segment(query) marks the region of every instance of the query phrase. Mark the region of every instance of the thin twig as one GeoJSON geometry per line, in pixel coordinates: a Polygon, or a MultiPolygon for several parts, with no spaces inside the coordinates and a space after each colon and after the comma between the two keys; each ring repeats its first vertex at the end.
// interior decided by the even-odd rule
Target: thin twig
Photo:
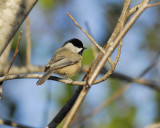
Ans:
{"type": "MultiPolygon", "coordinates": [[[[139,78],[135,79],[134,78],[127,76],[122,75],[124,74],[117,73],[116,74],[113,78],[119,79],[124,81],[133,82],[139,84],[144,85],[148,87],[152,88],[158,91],[160,91],[160,85],[154,81],[140,78],[138,79],[139,78]]],[[[4,76],[0,77],[0,82],[2,82],[8,80],[16,79],[29,78],[34,78],[38,79],[42,77],[42,75],[40,74],[36,74],[30,73],[32,74],[24,74],[12,75],[4,76]]],[[[77,85],[82,86],[86,85],[86,82],[84,81],[74,81],[66,79],[60,78],[55,76],[51,76],[50,75],[49,80],[52,80],[67,84],[73,85],[77,85]]],[[[96,84],[100,81],[96,80],[94,84],[96,84]]]]}
{"type": "MultiPolygon", "coordinates": [[[[100,83],[98,82],[103,81],[107,79],[110,75],[114,69],[114,67],[113,67],[107,72],[109,73],[107,73],[103,76],[95,81],[94,83],[100,83]]],[[[114,62],[116,66],[117,61],[118,62],[120,55],[121,52],[122,40],[119,44],[117,56],[115,62],[114,62]]],[[[138,6],[140,7],[142,4],[141,2],[138,6]]],[[[137,7],[135,6],[136,7],[132,7],[132,9],[135,8],[137,7]]],[[[139,83],[141,82],[137,79],[139,83]]],[[[159,53],[156,55],[159,56],[159,53]]],[[[148,7],[148,6],[147,5],[147,7],[148,7]]],[[[132,10],[132,11],[133,11],[134,10],[132,10]]],[[[136,11],[136,10],[135,9],[135,11],[136,11]]],[[[122,24],[122,26],[123,26],[123,25],[122,24]]]]}
{"type": "Polygon", "coordinates": [[[31,63],[30,64],[31,52],[31,43],[30,30],[30,24],[29,17],[27,17],[26,20],[26,44],[27,42],[26,47],[26,66],[29,67],[31,63]]]}
{"type": "MultiPolygon", "coordinates": [[[[130,9],[128,9],[130,5],[130,1],[126,2],[127,3],[123,6],[125,6],[122,11],[122,14],[120,18],[121,22],[120,27],[119,25],[120,33],[123,29],[125,24],[126,18],[127,13],[128,15],[129,10],[130,9]]],[[[116,58],[114,62],[114,67],[112,67],[114,71],[116,65],[117,65],[118,62],[120,57],[122,45],[123,41],[121,40],[119,44],[118,51],[116,58]]]]}
{"type": "MultiPolygon", "coordinates": [[[[129,14],[131,15],[136,12],[143,3],[144,2],[141,3],[137,5],[136,5],[130,9],[129,14]]],[[[151,7],[155,6],[160,5],[160,2],[159,2],[152,4],[148,4],[147,6],[148,8],[151,7]]]]}
{"type": "Polygon", "coordinates": [[[158,3],[150,4],[146,7],[151,7],[155,6],[160,5],[160,2],[156,2],[158,3]]]}
{"type": "MultiPolygon", "coordinates": [[[[108,48],[111,47],[112,47],[113,43],[113,42],[116,38],[120,32],[121,32],[124,27],[124,25],[129,17],[129,16],[128,14],[131,1],[132,0],[125,0],[123,7],[123,9],[121,15],[115,28],[114,31],[111,36],[107,43],[106,42],[107,46],[106,44],[105,47],[106,51],[108,51],[108,48]]],[[[108,78],[112,73],[113,72],[118,61],[120,56],[122,43],[122,39],[119,44],[117,56],[114,62],[114,63],[108,71],[103,77],[98,79],[99,81],[101,78],[102,82],[103,80],[108,78]]],[[[95,70],[97,67],[96,65],[93,71],[95,71],[95,70]]],[[[102,58],[101,56],[101,60],[98,61],[101,61],[102,59],[102,58]]],[[[99,66],[99,63],[98,64],[99,66]]]]}
{"type": "Polygon", "coordinates": [[[124,5],[123,3],[123,8],[120,16],[114,30],[112,34],[107,42],[104,47],[106,48],[104,49],[108,49],[111,43],[113,43],[113,42],[117,37],[122,30],[123,26],[126,22],[130,16],[129,14],[129,10],[131,2],[131,0],[125,0],[124,5]]]}
{"type": "MultiPolygon", "coordinates": [[[[121,32],[124,27],[124,25],[126,20],[126,16],[130,16],[128,14],[130,3],[132,1],[125,1],[121,16],[120,15],[119,21],[119,25],[118,23],[116,27],[119,27],[118,28],[119,32],[121,32]]],[[[94,82],[94,83],[106,80],[112,73],[115,69],[115,67],[117,64],[120,57],[122,44],[122,39],[119,44],[118,51],[116,58],[114,62],[111,66],[111,67],[105,75],[102,75],[104,76],[100,78],[94,82]]],[[[113,44],[113,42],[108,42],[108,46],[105,47],[109,47],[109,43],[111,47],[113,44]]],[[[115,31],[118,32],[116,30],[118,29],[116,28],[115,31]]],[[[116,35],[114,34],[113,34],[114,36],[116,35]]]]}
{"type": "Polygon", "coordinates": [[[20,31],[20,35],[19,35],[17,44],[14,55],[7,70],[5,74],[5,76],[8,76],[10,70],[15,59],[19,50],[18,51],[20,41],[22,36],[22,31],[20,31]]]}
{"type": "MultiPolygon", "coordinates": [[[[138,79],[143,79],[140,77],[142,77],[148,72],[157,64],[159,56],[159,51],[155,58],[152,62],[147,68],[143,70],[141,74],[140,73],[139,77],[129,82],[128,82],[125,84],[113,94],[105,101],[99,105],[99,106],[94,109],[88,114],[81,119],[84,119],[80,121],[83,122],[92,117],[96,115],[109,105],[111,103],[119,98],[130,86],[130,84],[138,79]]],[[[80,125],[83,123],[79,124],[80,125]]]]}
{"type": "Polygon", "coordinates": [[[98,75],[98,74],[104,65],[108,58],[112,53],[119,43],[119,41],[123,40],[122,39],[132,26],[135,22],[136,20],[145,9],[146,9],[149,2],[149,0],[145,0],[144,2],[143,0],[143,4],[138,10],[135,14],[126,25],[122,31],[117,37],[113,43],[113,45],[108,48],[108,52],[107,50],[103,57],[99,63],[99,64],[94,71],[92,75],[89,79],[88,82],[89,86],[91,86],[98,75]]]}
{"type": "MultiPolygon", "coordinates": [[[[4,76],[0,77],[0,82],[8,80],[16,79],[27,78],[37,78],[38,79],[42,77],[42,75],[40,74],[19,74],[17,75],[12,75],[4,76]]],[[[84,81],[74,81],[66,79],[63,79],[55,76],[51,76],[47,79],[50,80],[59,81],[59,82],[72,85],[78,85],[83,86],[87,83],[84,81]]]]}
{"type": "Polygon", "coordinates": [[[137,11],[142,4],[143,6],[143,2],[140,3],[132,7],[129,11],[129,15],[131,15],[137,11]]]}
{"type": "Polygon", "coordinates": [[[2,83],[4,82],[0,82],[0,99],[1,101],[3,91],[2,88],[2,83]]]}
{"type": "MultiPolygon", "coordinates": [[[[92,37],[92,36],[89,35],[78,23],[67,11],[66,13],[70,18],[70,19],[74,21],[75,25],[86,35],[97,48],[104,54],[105,53],[104,49],[100,46],[98,44],[92,37]]],[[[112,64],[113,66],[113,63],[111,59],[112,58],[108,58],[108,60],[111,66],[112,64]]]]}
{"type": "Polygon", "coordinates": [[[85,97],[87,93],[85,92],[88,92],[89,88],[87,88],[83,87],[83,88],[75,103],[72,108],[63,126],[63,128],[68,128],[72,121],[76,113],[79,108],[81,103],[83,102],[84,98],[85,97]]]}
{"type": "MultiPolygon", "coordinates": [[[[95,45],[91,45],[92,51],[93,51],[94,59],[96,57],[98,53],[96,48],[95,45]]],[[[111,66],[115,66],[111,58],[109,57],[108,59],[109,63],[111,66]]],[[[86,27],[87,25],[88,33],[90,33],[91,36],[91,34],[88,23],[86,21],[85,23],[86,27]]]]}
{"type": "Polygon", "coordinates": [[[118,62],[120,57],[122,45],[122,39],[119,44],[118,51],[116,58],[114,62],[114,65],[117,65],[118,62]]]}
{"type": "MultiPolygon", "coordinates": [[[[91,47],[93,52],[94,58],[96,57],[98,53],[96,48],[95,45],[92,45],[91,47]]],[[[114,64],[111,58],[109,56],[108,60],[111,66],[114,66],[114,64]]],[[[90,32],[90,36],[91,34],[88,23],[86,22],[84,23],[86,24],[88,31],[89,34],[90,32]]],[[[92,42],[93,44],[95,43],[93,42],[92,42]]],[[[75,18],[74,20],[76,21],[75,18]]]]}
{"type": "Polygon", "coordinates": [[[105,53],[104,49],[100,46],[98,44],[88,33],[84,30],[72,16],[67,12],[66,13],[70,18],[71,19],[72,19],[77,27],[86,35],[97,48],[103,53],[105,53]]]}
{"type": "Polygon", "coordinates": [[[149,125],[144,128],[160,128],[160,123],[156,123],[149,125]]]}
{"type": "Polygon", "coordinates": [[[3,119],[0,118],[0,125],[3,125],[1,126],[5,125],[9,126],[13,128],[35,128],[30,126],[29,126],[17,123],[9,120],[3,119]]]}

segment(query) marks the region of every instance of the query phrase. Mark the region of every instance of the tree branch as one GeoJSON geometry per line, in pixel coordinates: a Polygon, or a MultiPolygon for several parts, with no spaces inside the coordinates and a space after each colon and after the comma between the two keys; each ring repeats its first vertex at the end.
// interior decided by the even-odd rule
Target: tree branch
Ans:
{"type": "MultiPolygon", "coordinates": [[[[107,49],[105,53],[100,61],[92,71],[92,74],[91,72],[87,73],[91,75],[88,78],[87,83],[90,87],[94,82],[94,81],[98,75],[105,63],[108,59],[109,57],[117,46],[121,40],[131,27],[134,23],[136,20],[145,9],[146,9],[149,2],[149,0],[145,0],[144,2],[143,0],[143,4],[138,10],[135,14],[130,20],[124,28],[116,38],[113,43],[111,41],[111,43],[107,49]]],[[[86,95],[89,90],[89,88],[83,87],[83,88],[77,99],[68,116],[63,126],[63,128],[68,128],[76,113],[82,102],[86,95]]],[[[125,2],[127,3],[130,2],[126,0],[125,2]]],[[[108,73],[110,73],[109,71],[108,73]]]]}
{"type": "Polygon", "coordinates": [[[149,125],[144,128],[160,128],[160,123],[156,123],[149,125]]]}
{"type": "MultiPolygon", "coordinates": [[[[123,81],[132,82],[139,84],[144,85],[153,89],[157,91],[160,91],[160,85],[154,81],[140,78],[137,78],[137,79],[124,75],[123,74],[114,72],[111,76],[111,78],[118,79],[123,81]]],[[[4,76],[0,77],[0,82],[2,82],[8,80],[18,79],[31,78],[38,79],[42,77],[42,75],[38,74],[31,74],[27,73],[29,74],[20,74],[12,75],[4,76]]],[[[74,81],[66,79],[65,79],[58,77],[54,76],[50,76],[48,79],[48,80],[52,80],[67,84],[73,85],[77,85],[82,86],[86,85],[86,82],[84,81],[74,81]]],[[[97,79],[94,84],[98,84],[99,82],[97,79]]]]}
{"type": "Polygon", "coordinates": [[[7,125],[12,127],[21,128],[35,128],[30,126],[29,126],[16,123],[12,121],[4,119],[0,119],[0,125],[7,125]]]}
{"type": "Polygon", "coordinates": [[[74,22],[77,27],[86,35],[97,48],[103,53],[105,53],[104,49],[100,46],[98,44],[88,33],[84,30],[72,16],[67,12],[66,13],[74,22]]]}
{"type": "Polygon", "coordinates": [[[30,30],[30,24],[29,17],[27,17],[26,20],[26,44],[27,42],[26,51],[26,67],[29,67],[31,63],[30,64],[31,52],[31,43],[30,30]]]}
{"type": "Polygon", "coordinates": [[[4,38],[0,38],[0,56],[4,51],[11,40],[15,34],[19,27],[23,21],[35,4],[36,4],[37,0],[10,0],[4,1],[4,0],[0,2],[0,18],[1,16],[0,23],[0,35],[4,38]]]}
{"type": "MultiPolygon", "coordinates": [[[[109,46],[110,42],[111,44],[119,34],[121,30],[121,27],[118,26],[121,26],[122,21],[123,22],[125,23],[129,17],[130,15],[129,11],[128,13],[126,13],[124,22],[123,19],[121,22],[121,16],[120,19],[119,18],[118,22],[114,31],[109,40],[107,44],[108,44],[108,45],[105,45],[106,50],[107,48],[107,46],[109,46]]],[[[102,58],[103,57],[103,53],[100,52],[94,62],[89,69],[90,69],[88,73],[84,79],[86,80],[88,76],[89,79],[89,75],[92,74],[92,73],[95,69],[97,65],[102,58]]],[[[125,13],[125,8],[129,10],[129,6],[126,5],[130,5],[131,0],[126,0],[124,4],[125,5],[127,6],[124,6],[124,11],[125,13]]],[[[82,96],[82,94],[86,93],[89,91],[87,90],[84,89],[84,91],[83,89],[79,95],[79,97],[83,98],[82,97],[84,96],[85,98],[85,95],[82,96]]],[[[64,109],[63,107],[64,110],[67,105],[68,111],[69,111],[72,106],[69,106],[69,103],[68,106],[66,102],[64,109]]],[[[59,112],[55,118],[56,119],[58,120],[58,117],[60,113],[59,112]]],[[[73,112],[72,115],[72,117],[76,114],[73,112]]],[[[75,105],[76,108],[77,106],[77,110],[79,108],[80,107],[75,105]]],[[[63,116],[64,118],[66,114],[64,114],[63,116]]],[[[70,121],[71,117],[70,117],[69,122],[70,124],[70,121]]],[[[74,97],[74,96],[75,95],[71,96],[74,97]]],[[[75,110],[76,110],[76,109],[72,109],[75,110]]],[[[136,9],[135,11],[137,11],[136,9]]],[[[54,123],[53,121],[52,123],[54,123]]],[[[57,123],[56,125],[58,125],[57,123]]],[[[121,15],[122,17],[122,14],[121,15]]],[[[60,123],[60,120],[59,121],[60,123]]]]}
{"type": "Polygon", "coordinates": [[[8,74],[10,70],[15,59],[17,55],[19,50],[18,51],[20,41],[22,36],[22,31],[20,31],[20,35],[19,35],[17,44],[14,55],[7,70],[5,74],[5,76],[8,76],[8,74]]]}
{"type": "Polygon", "coordinates": [[[153,7],[159,5],[160,5],[160,2],[156,2],[158,3],[151,4],[146,7],[150,8],[148,7],[153,7]]]}
{"type": "MultiPolygon", "coordinates": [[[[148,72],[158,63],[159,53],[158,53],[156,57],[148,67],[142,71],[142,72],[139,76],[138,78],[134,79],[131,80],[133,81],[129,81],[125,84],[119,89],[110,96],[107,100],[102,103],[97,107],[90,112],[90,113],[83,117],[81,121],[80,122],[82,123],[76,124],[76,126],[78,125],[79,127],[90,118],[96,115],[104,109],[110,104],[116,100],[129,88],[130,88],[130,84],[138,79],[142,79],[143,76],[148,72]]],[[[75,125],[74,126],[75,128],[75,125]]]]}
{"type": "Polygon", "coordinates": [[[120,33],[112,44],[107,50],[100,62],[92,74],[93,75],[89,78],[88,83],[90,87],[96,78],[98,74],[104,65],[108,58],[112,53],[117,46],[118,44],[125,35],[129,30],[135,22],[136,20],[140,15],[147,7],[149,2],[149,0],[145,0],[144,2],[143,0],[143,4],[138,10],[135,14],[126,25],[122,31],[120,33]]]}

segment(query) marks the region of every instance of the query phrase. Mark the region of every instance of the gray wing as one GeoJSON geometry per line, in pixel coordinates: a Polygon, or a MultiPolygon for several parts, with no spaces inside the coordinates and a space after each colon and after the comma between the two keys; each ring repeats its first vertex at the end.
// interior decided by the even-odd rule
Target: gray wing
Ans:
{"type": "Polygon", "coordinates": [[[45,70],[49,70],[47,69],[51,70],[54,70],[65,67],[71,65],[72,65],[78,62],[78,60],[71,60],[67,58],[64,58],[60,60],[55,63],[52,63],[47,65],[45,70]]]}
{"type": "Polygon", "coordinates": [[[54,74],[54,70],[67,66],[72,65],[78,62],[78,60],[70,60],[66,58],[62,57],[60,60],[60,57],[58,61],[53,60],[49,62],[45,69],[45,72],[43,76],[38,80],[36,84],[39,85],[43,84],[51,75],[53,72],[54,74]],[[56,63],[53,63],[54,62],[56,63]]]}
{"type": "Polygon", "coordinates": [[[52,58],[47,65],[45,69],[45,71],[50,70],[54,70],[65,67],[71,65],[72,65],[78,62],[80,58],[71,52],[70,54],[69,52],[70,56],[69,58],[65,53],[66,52],[63,48],[63,50],[60,49],[59,51],[55,53],[55,54],[52,58]],[[72,56],[74,55],[74,57],[72,56]]]}

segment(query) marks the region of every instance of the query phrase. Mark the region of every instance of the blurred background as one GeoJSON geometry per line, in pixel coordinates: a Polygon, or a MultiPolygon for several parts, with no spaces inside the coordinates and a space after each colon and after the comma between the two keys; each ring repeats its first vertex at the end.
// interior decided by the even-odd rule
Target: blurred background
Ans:
{"type": "MultiPolygon", "coordinates": [[[[29,15],[31,33],[32,51],[31,64],[42,66],[47,64],[55,51],[62,46],[64,42],[72,38],[77,38],[81,40],[88,49],[83,53],[83,64],[89,66],[94,59],[91,47],[92,44],[88,38],[76,27],[71,19],[67,16],[65,12],[69,12],[85,30],[87,30],[98,43],[102,46],[106,43],[114,28],[120,15],[123,5],[124,0],[40,0],[31,11],[29,15]]],[[[90,118],[83,123],[83,117],[89,113],[95,108],[108,99],[111,95],[125,84],[125,82],[120,80],[109,78],[108,80],[96,85],[91,88],[80,109],[71,127],[90,128],[141,128],[150,124],[160,121],[160,93],[145,86],[132,83],[130,87],[117,100],[110,104],[98,114],[90,118]]],[[[51,81],[47,81],[41,86],[36,86],[37,79],[18,79],[14,80],[8,80],[3,83],[3,98],[0,102],[0,118],[11,120],[21,124],[42,128],[48,124],[72,95],[77,87],[75,86],[67,85],[57,82],[51,81]]],[[[159,37],[160,31],[160,6],[156,6],[148,9],[142,14],[124,38],[123,41],[121,56],[115,71],[134,78],[138,77],[143,71],[146,68],[152,63],[160,49],[159,37]]],[[[25,23],[23,23],[19,30],[23,30],[24,33],[20,44],[19,53],[13,65],[17,65],[21,66],[25,64],[25,52],[26,48],[25,29],[25,23]]],[[[152,68],[143,78],[154,80],[158,83],[160,82],[160,61],[158,61],[155,67],[152,68]]],[[[17,38],[16,34],[9,61],[12,57],[16,46],[17,38]]],[[[80,73],[72,79],[77,80],[81,80],[85,74],[80,73]]],[[[137,4],[142,0],[132,0],[131,7],[137,4]]],[[[0,126],[0,128],[11,128],[8,126],[0,126]]],[[[153,2],[157,2],[157,0],[153,0],[153,2]]]]}

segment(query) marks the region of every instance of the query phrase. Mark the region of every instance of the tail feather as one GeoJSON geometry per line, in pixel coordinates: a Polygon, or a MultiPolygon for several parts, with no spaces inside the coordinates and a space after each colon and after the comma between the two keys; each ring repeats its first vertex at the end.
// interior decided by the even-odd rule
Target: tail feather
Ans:
{"type": "Polygon", "coordinates": [[[51,75],[53,72],[54,71],[49,71],[45,72],[43,76],[38,80],[36,84],[39,85],[43,84],[51,75]]]}

